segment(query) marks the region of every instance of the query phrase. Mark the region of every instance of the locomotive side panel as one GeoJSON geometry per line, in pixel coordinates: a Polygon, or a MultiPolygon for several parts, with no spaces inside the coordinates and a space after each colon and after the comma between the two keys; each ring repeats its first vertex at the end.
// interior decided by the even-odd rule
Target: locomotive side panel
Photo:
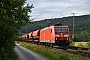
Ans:
{"type": "Polygon", "coordinates": [[[51,38],[50,38],[53,44],[54,42],[55,44],[55,33],[54,26],[51,26],[50,28],[50,32],[51,38]]]}
{"type": "Polygon", "coordinates": [[[44,42],[51,43],[55,43],[55,38],[54,29],[53,28],[55,27],[48,27],[50,28],[42,29],[40,32],[40,42],[44,42]]]}
{"type": "Polygon", "coordinates": [[[40,42],[50,42],[50,30],[48,29],[44,30],[41,30],[40,33],[40,42]]]}

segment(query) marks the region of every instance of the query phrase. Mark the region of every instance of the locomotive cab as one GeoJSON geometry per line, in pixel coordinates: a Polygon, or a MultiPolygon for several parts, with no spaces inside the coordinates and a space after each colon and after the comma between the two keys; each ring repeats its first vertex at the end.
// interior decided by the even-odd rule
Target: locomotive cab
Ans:
{"type": "Polygon", "coordinates": [[[70,37],[69,33],[70,35],[68,26],[56,26],[55,29],[55,37],[56,45],[63,46],[68,46],[70,42],[69,41],[70,37]]]}

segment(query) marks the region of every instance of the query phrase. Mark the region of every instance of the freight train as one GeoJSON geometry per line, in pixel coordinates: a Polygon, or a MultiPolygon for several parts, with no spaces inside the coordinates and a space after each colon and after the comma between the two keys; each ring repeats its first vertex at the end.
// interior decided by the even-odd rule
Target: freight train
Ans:
{"type": "Polygon", "coordinates": [[[40,44],[44,44],[44,45],[53,47],[54,45],[61,46],[69,46],[70,44],[70,31],[68,26],[57,25],[53,25],[42,29],[37,30],[24,35],[18,37],[18,40],[29,42],[40,44]]]}

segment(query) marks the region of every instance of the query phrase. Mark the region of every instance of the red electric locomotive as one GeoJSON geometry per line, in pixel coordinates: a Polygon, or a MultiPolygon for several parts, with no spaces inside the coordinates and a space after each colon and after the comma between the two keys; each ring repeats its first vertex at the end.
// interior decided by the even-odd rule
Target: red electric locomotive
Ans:
{"type": "Polygon", "coordinates": [[[43,29],[41,29],[40,34],[40,42],[43,42],[47,44],[55,45],[62,46],[68,46],[70,43],[70,36],[69,27],[67,26],[49,26],[51,27],[47,27],[43,29]]]}

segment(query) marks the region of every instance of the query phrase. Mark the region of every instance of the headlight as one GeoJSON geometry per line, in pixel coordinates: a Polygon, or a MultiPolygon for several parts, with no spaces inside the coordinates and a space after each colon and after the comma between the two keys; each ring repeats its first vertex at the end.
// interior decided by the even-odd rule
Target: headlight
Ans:
{"type": "Polygon", "coordinates": [[[65,38],[68,40],[70,38],[65,38]]]}
{"type": "Polygon", "coordinates": [[[69,37],[68,33],[67,35],[64,35],[64,37],[69,37]]]}
{"type": "Polygon", "coordinates": [[[56,39],[57,41],[57,38],[56,39]]]}
{"type": "Polygon", "coordinates": [[[59,37],[61,35],[56,34],[58,35],[55,35],[55,37],[59,37]]]}

